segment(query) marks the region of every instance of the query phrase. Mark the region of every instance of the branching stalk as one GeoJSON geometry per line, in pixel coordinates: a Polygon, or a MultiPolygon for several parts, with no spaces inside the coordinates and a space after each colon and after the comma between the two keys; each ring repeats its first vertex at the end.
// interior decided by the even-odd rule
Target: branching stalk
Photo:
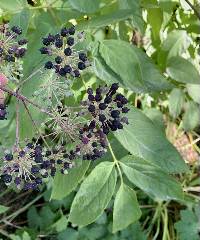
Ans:
{"type": "Polygon", "coordinates": [[[200,21],[200,11],[198,11],[194,5],[188,0],[185,0],[187,3],[191,8],[194,12],[200,21]]]}

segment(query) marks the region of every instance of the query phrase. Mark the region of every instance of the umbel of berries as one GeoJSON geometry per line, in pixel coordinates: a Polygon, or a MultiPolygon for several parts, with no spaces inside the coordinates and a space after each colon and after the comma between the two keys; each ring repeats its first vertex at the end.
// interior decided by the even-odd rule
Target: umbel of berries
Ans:
{"type": "Polygon", "coordinates": [[[102,131],[101,129],[97,129],[96,130],[94,121],[87,125],[87,124],[82,128],[81,128],[79,132],[80,134],[80,140],[81,140],[80,144],[78,144],[76,148],[76,152],[77,154],[82,156],[83,160],[95,160],[101,158],[107,151],[107,141],[106,136],[102,131]]]}
{"type": "Polygon", "coordinates": [[[10,27],[6,24],[0,26],[0,60],[1,64],[8,62],[10,63],[15,62],[16,62],[17,59],[21,58],[25,55],[26,51],[26,48],[27,40],[19,37],[22,33],[22,29],[20,27],[16,26],[10,27]]]}
{"type": "Polygon", "coordinates": [[[88,96],[86,97],[88,98],[86,102],[84,102],[84,105],[87,105],[87,108],[92,117],[92,120],[94,127],[102,129],[103,133],[107,135],[110,131],[115,131],[119,129],[123,129],[123,124],[128,124],[128,120],[125,114],[129,112],[129,108],[125,106],[127,105],[128,101],[125,96],[124,97],[121,93],[117,93],[119,86],[117,83],[113,83],[110,88],[108,87],[100,87],[95,90],[97,91],[93,91],[90,87],[87,91],[88,96]]]}
{"type": "Polygon", "coordinates": [[[44,178],[50,177],[54,177],[57,170],[64,174],[68,173],[68,169],[72,168],[74,164],[73,165],[72,161],[75,157],[73,150],[67,154],[65,150],[61,149],[55,150],[50,151],[45,149],[40,145],[36,145],[29,143],[23,148],[14,149],[16,150],[10,152],[6,152],[2,160],[4,162],[0,168],[0,174],[2,179],[6,185],[10,185],[10,184],[14,185],[17,189],[30,190],[30,189],[37,190],[42,183],[44,178]]]}
{"type": "Polygon", "coordinates": [[[54,35],[50,34],[42,40],[44,46],[40,50],[41,54],[45,54],[49,56],[49,60],[45,64],[45,69],[54,69],[57,74],[64,77],[69,76],[75,77],[79,77],[81,72],[90,65],[88,60],[87,55],[84,51],[80,51],[76,50],[76,45],[85,38],[83,32],[76,32],[74,26],[69,28],[63,27],[60,32],[54,35]]]}
{"type": "Polygon", "coordinates": [[[43,184],[42,183],[42,179],[41,164],[43,163],[42,148],[39,146],[35,146],[32,143],[28,143],[26,147],[22,148],[19,148],[12,151],[6,152],[3,158],[3,162],[1,168],[0,167],[1,178],[7,186],[8,185],[12,184],[13,185],[18,189],[22,189],[26,190],[33,189],[37,189],[39,185],[43,184]]]}

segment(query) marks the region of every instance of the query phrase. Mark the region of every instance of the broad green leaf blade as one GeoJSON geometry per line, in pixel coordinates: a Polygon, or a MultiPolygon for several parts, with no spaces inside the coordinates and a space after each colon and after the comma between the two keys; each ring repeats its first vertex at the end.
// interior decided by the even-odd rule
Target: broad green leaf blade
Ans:
{"type": "Polygon", "coordinates": [[[126,185],[122,183],[116,195],[116,197],[114,202],[113,221],[113,232],[116,232],[121,230],[125,228],[132,223],[136,222],[140,217],[141,215],[141,210],[140,210],[135,191],[130,188],[126,185]]]}
{"type": "Polygon", "coordinates": [[[190,96],[195,102],[200,104],[200,93],[199,95],[200,91],[200,85],[191,84],[187,84],[186,86],[188,91],[188,93],[190,96]]]}
{"type": "Polygon", "coordinates": [[[0,214],[4,213],[5,212],[10,208],[2,205],[0,205],[0,214]]]}
{"type": "Polygon", "coordinates": [[[162,9],[158,6],[154,7],[156,8],[149,8],[147,12],[148,13],[147,17],[148,23],[149,23],[151,27],[152,37],[154,44],[159,44],[160,42],[160,31],[163,21],[163,13],[162,9]]]}
{"type": "Polygon", "coordinates": [[[169,96],[169,110],[170,114],[174,119],[178,117],[181,112],[182,108],[183,108],[184,100],[184,94],[181,89],[178,89],[176,88],[172,90],[169,96]]]}
{"type": "Polygon", "coordinates": [[[165,131],[165,127],[164,122],[163,115],[161,111],[155,108],[147,108],[149,109],[144,109],[144,112],[147,117],[151,119],[155,126],[160,128],[163,131],[165,131]]]}
{"type": "Polygon", "coordinates": [[[177,231],[180,240],[186,240],[190,239],[195,240],[199,240],[199,214],[200,208],[198,205],[195,209],[195,211],[187,209],[185,210],[181,210],[181,220],[175,223],[175,228],[177,231]]]}
{"type": "Polygon", "coordinates": [[[5,12],[9,11],[7,12],[12,12],[12,11],[16,12],[20,11],[19,12],[24,8],[28,6],[27,1],[25,0],[21,0],[15,1],[11,0],[7,0],[5,1],[0,1],[0,8],[4,10],[5,12]]]}
{"type": "Polygon", "coordinates": [[[173,79],[179,82],[186,83],[196,84],[200,84],[200,75],[199,73],[193,64],[189,61],[181,57],[177,56],[169,59],[167,63],[167,68],[166,70],[169,76],[173,79]]]}
{"type": "Polygon", "coordinates": [[[51,198],[54,199],[60,200],[67,196],[72,191],[76,188],[79,182],[81,181],[85,174],[89,166],[89,161],[83,161],[81,165],[74,168],[70,170],[68,174],[64,175],[60,173],[57,173],[54,179],[53,184],[51,198]]]}
{"type": "Polygon", "coordinates": [[[86,22],[80,23],[77,27],[77,28],[82,30],[89,29],[95,29],[100,28],[106,26],[110,24],[113,24],[120,21],[125,20],[132,16],[133,15],[133,11],[131,10],[119,10],[111,13],[98,16],[93,17],[85,23],[86,22]]]}
{"type": "Polygon", "coordinates": [[[22,29],[22,36],[25,36],[27,32],[29,25],[31,14],[29,9],[27,8],[24,9],[12,17],[11,21],[10,22],[10,26],[20,26],[22,29]]]}
{"type": "Polygon", "coordinates": [[[101,79],[105,81],[109,84],[115,83],[116,82],[120,82],[121,80],[121,78],[110,68],[109,67],[105,62],[103,58],[99,55],[97,55],[99,56],[94,58],[94,63],[93,63],[95,74],[101,79]]]}
{"type": "Polygon", "coordinates": [[[138,187],[140,188],[147,193],[159,200],[165,200],[174,199],[179,200],[183,199],[183,193],[181,187],[181,185],[173,178],[166,173],[160,168],[156,166],[150,162],[138,157],[132,156],[128,156],[123,158],[120,162],[121,168],[122,166],[123,171],[129,180],[130,181],[138,187]]]}
{"type": "Polygon", "coordinates": [[[145,32],[145,26],[144,21],[142,15],[142,9],[140,3],[140,1],[136,0],[118,0],[119,8],[122,9],[130,9],[132,12],[133,17],[131,22],[135,28],[137,28],[143,35],[145,32]]]}
{"type": "Polygon", "coordinates": [[[121,80],[120,83],[125,87],[135,92],[148,92],[165,90],[170,89],[171,85],[167,81],[161,74],[148,56],[140,49],[124,41],[118,40],[105,40],[100,43],[99,51],[106,64],[119,76],[121,80]]]}
{"type": "Polygon", "coordinates": [[[199,105],[198,105],[195,103],[191,101],[192,102],[188,102],[186,107],[186,111],[183,116],[183,127],[185,131],[190,131],[194,129],[198,126],[199,126],[200,122],[200,110],[199,105]]]}
{"type": "Polygon", "coordinates": [[[93,13],[97,11],[98,10],[99,10],[101,0],[91,0],[93,1],[89,0],[69,0],[69,2],[73,8],[81,12],[86,13],[93,13]]]}
{"type": "Polygon", "coordinates": [[[113,162],[103,162],[98,165],[95,168],[86,179],[85,179],[73,201],[69,217],[69,221],[80,226],[84,226],[89,224],[96,220],[102,213],[108,204],[114,192],[115,187],[116,183],[116,173],[113,162]]]}
{"type": "Polygon", "coordinates": [[[133,107],[130,107],[130,111],[127,115],[129,122],[129,124],[124,126],[124,130],[118,130],[115,134],[116,137],[127,150],[134,155],[148,160],[160,167],[165,171],[172,173],[178,173],[186,171],[188,169],[186,165],[180,155],[176,149],[166,138],[162,130],[155,126],[154,123],[139,110],[133,107]]]}
{"type": "Polygon", "coordinates": [[[182,30],[175,30],[171,32],[170,32],[167,37],[164,41],[161,46],[161,49],[159,49],[158,56],[158,64],[165,67],[163,68],[165,68],[167,59],[168,59],[172,57],[180,55],[187,49],[190,44],[186,31],[182,30]]]}

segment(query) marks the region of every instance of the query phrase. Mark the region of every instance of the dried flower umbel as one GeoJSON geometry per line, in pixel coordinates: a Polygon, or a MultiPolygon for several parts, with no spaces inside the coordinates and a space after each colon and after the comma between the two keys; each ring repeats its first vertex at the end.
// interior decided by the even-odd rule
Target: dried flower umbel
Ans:
{"type": "Polygon", "coordinates": [[[83,40],[84,36],[82,32],[76,32],[75,27],[73,26],[69,28],[63,27],[60,32],[54,35],[50,34],[47,37],[43,38],[43,45],[45,46],[40,49],[41,54],[45,54],[51,56],[51,59],[45,63],[45,69],[54,69],[56,73],[60,76],[65,77],[80,77],[80,72],[91,65],[88,60],[87,55],[84,51],[78,51],[76,48],[76,44],[83,40]]]}

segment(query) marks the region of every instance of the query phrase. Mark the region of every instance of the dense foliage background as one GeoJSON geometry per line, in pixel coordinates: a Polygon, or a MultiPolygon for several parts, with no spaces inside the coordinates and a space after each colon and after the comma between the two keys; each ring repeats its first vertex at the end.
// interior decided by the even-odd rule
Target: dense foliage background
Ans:
{"type": "MultiPolygon", "coordinates": [[[[86,39],[80,48],[86,48],[89,52],[92,65],[90,70],[74,81],[72,87],[74,95],[66,98],[65,105],[76,105],[84,98],[87,87],[96,87],[103,84],[120,83],[120,91],[128,97],[131,110],[128,114],[129,122],[123,129],[109,136],[109,151],[103,158],[94,162],[85,161],[65,175],[58,174],[44,185],[40,192],[30,191],[17,193],[0,182],[0,239],[27,240],[35,239],[82,240],[104,239],[108,240],[127,239],[141,240],[146,239],[162,239],[199,240],[200,197],[199,160],[200,147],[199,143],[200,137],[200,90],[199,59],[200,7],[198,1],[134,0],[19,0],[0,0],[0,23],[10,21],[11,25],[15,24],[22,27],[24,36],[29,40],[27,53],[23,61],[22,80],[27,78],[34,71],[43,67],[45,59],[38,50],[41,46],[41,38],[51,32],[56,33],[62,26],[75,24],[77,30],[86,32],[86,39]]],[[[14,106],[16,98],[7,96],[9,114],[8,119],[0,122],[0,156],[5,149],[9,149],[15,142],[16,114],[14,106]]],[[[22,90],[22,94],[46,107],[45,102],[39,99],[41,86],[52,76],[36,74],[27,81],[22,90]]],[[[20,111],[20,139],[33,138],[37,132],[22,105],[20,111]]],[[[44,126],[39,124],[45,119],[43,114],[31,106],[30,111],[39,128],[44,132],[44,126]]],[[[13,90],[17,86],[10,84],[13,90]]]]}

